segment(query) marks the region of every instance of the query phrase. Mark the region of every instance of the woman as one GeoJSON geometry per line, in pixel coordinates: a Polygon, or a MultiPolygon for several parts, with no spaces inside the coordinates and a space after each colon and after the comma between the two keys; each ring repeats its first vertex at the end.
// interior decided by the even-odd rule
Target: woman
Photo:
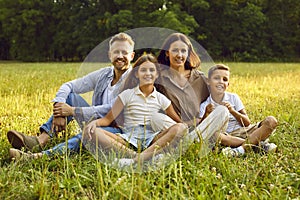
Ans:
{"type": "Polygon", "coordinates": [[[158,61],[160,64],[160,76],[157,80],[155,85],[158,91],[165,95],[170,99],[175,110],[182,120],[190,126],[190,132],[187,136],[188,141],[193,140],[206,142],[209,148],[207,150],[213,147],[221,131],[226,130],[228,120],[228,110],[223,106],[219,106],[206,118],[202,121],[199,117],[200,109],[200,105],[209,95],[209,91],[206,83],[206,79],[203,73],[196,68],[200,68],[200,59],[196,53],[188,37],[180,33],[174,33],[166,38],[160,51],[158,57],[158,61]]]}

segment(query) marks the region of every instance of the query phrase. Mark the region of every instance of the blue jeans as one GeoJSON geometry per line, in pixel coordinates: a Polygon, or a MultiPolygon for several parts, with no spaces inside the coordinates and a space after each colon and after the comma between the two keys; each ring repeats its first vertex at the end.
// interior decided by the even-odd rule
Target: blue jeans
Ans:
{"type": "MultiPolygon", "coordinates": [[[[71,138],[66,142],[61,143],[48,150],[42,151],[42,153],[47,155],[50,156],[59,155],[63,154],[68,151],[71,153],[78,153],[80,149],[81,141],[82,137],[82,133],[79,133],[71,138]]],[[[122,131],[121,129],[112,127],[100,127],[103,129],[112,133],[121,133],[122,131]]]]}
{"type": "MultiPolygon", "coordinates": [[[[57,154],[62,154],[67,151],[74,152],[79,152],[81,142],[82,134],[83,133],[79,133],[71,138],[66,142],[61,143],[48,150],[41,152],[49,156],[57,154]]],[[[74,93],[70,93],[66,101],[67,104],[73,107],[89,107],[90,105],[79,95],[74,93]]],[[[52,137],[53,137],[51,130],[53,119],[53,114],[48,120],[47,122],[43,124],[40,128],[40,132],[47,132],[51,138],[52,137]]],[[[120,133],[121,130],[119,128],[109,127],[103,127],[103,129],[113,133],[120,133]]],[[[69,116],[68,118],[67,116],[67,123],[68,125],[71,120],[73,120],[73,116],[69,116]]]]}
{"type": "MultiPolygon", "coordinates": [[[[67,99],[66,98],[66,103],[71,106],[74,107],[89,107],[90,105],[79,95],[74,93],[70,93],[67,99]]],[[[51,116],[46,123],[45,123],[40,127],[40,131],[41,133],[44,132],[48,133],[50,137],[54,137],[53,136],[51,132],[51,130],[53,119],[53,115],[51,115],[51,116]]],[[[69,124],[69,122],[73,120],[73,116],[69,116],[68,118],[67,116],[67,124],[69,124]]]]}

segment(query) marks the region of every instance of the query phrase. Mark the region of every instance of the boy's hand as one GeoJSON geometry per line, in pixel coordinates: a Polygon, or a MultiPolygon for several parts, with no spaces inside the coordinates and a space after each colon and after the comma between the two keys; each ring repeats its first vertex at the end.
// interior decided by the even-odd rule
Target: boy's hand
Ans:
{"type": "Polygon", "coordinates": [[[234,110],[230,103],[228,102],[223,102],[220,104],[226,107],[227,107],[227,108],[231,114],[234,110]]]}
{"type": "Polygon", "coordinates": [[[210,104],[207,105],[205,109],[205,112],[203,116],[199,122],[199,124],[212,112],[215,108],[215,106],[214,105],[210,103],[210,104]]]}
{"type": "Polygon", "coordinates": [[[214,105],[210,103],[210,105],[209,103],[206,107],[205,113],[208,115],[213,111],[215,107],[214,106],[214,105]]]}

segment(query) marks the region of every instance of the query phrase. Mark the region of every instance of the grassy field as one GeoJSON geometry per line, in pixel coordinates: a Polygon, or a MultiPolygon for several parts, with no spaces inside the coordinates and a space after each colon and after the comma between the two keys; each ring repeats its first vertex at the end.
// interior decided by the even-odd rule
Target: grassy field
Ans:
{"type": "MultiPolygon", "coordinates": [[[[64,82],[76,78],[80,63],[9,63],[0,63],[0,74],[1,78],[0,97],[0,199],[147,199],[299,199],[300,179],[300,150],[299,145],[300,133],[300,64],[268,63],[227,63],[231,68],[232,73],[229,91],[239,94],[247,109],[248,114],[253,122],[258,121],[269,115],[275,116],[279,122],[277,130],[270,138],[271,142],[275,142],[278,146],[278,152],[267,155],[262,155],[251,153],[244,157],[231,159],[214,152],[203,158],[198,154],[199,144],[193,144],[186,153],[175,162],[159,170],[141,174],[119,171],[97,162],[88,152],[84,151],[77,155],[68,156],[64,155],[53,158],[44,158],[39,160],[10,162],[8,158],[8,151],[10,146],[6,138],[7,130],[14,129],[29,134],[35,135],[38,131],[41,124],[47,120],[52,109],[51,101],[60,85],[64,82]]],[[[68,130],[68,135],[76,134],[77,127],[72,123],[68,130]]],[[[52,141],[51,146],[64,138],[52,141]]]]}

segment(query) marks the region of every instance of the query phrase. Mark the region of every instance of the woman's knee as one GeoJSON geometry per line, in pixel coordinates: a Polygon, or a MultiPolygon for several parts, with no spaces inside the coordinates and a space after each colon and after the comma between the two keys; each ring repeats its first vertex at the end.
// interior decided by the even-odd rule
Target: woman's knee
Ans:
{"type": "Polygon", "coordinates": [[[216,117],[219,119],[221,118],[225,120],[228,120],[229,116],[229,113],[228,108],[222,105],[217,106],[214,110],[213,113],[215,113],[216,117]]]}
{"type": "Polygon", "coordinates": [[[174,125],[171,128],[170,132],[173,136],[182,137],[187,131],[187,125],[182,123],[178,123],[174,125]]]}

